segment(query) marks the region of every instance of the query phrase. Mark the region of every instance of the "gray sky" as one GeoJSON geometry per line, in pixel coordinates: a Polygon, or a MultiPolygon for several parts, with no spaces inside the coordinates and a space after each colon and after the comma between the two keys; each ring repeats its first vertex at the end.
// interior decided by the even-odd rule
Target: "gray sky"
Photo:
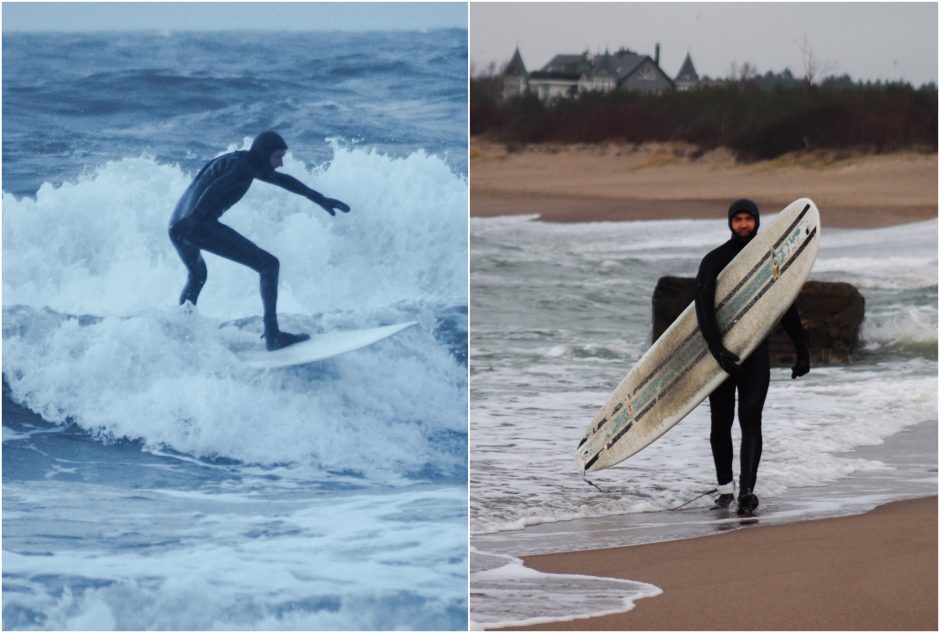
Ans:
{"type": "Polygon", "coordinates": [[[482,72],[494,60],[499,68],[509,60],[517,44],[529,72],[543,67],[556,53],[600,52],[624,47],[653,57],[656,42],[660,43],[660,66],[674,78],[688,52],[699,74],[716,78],[729,76],[732,63],[749,63],[761,73],[789,69],[797,76],[804,75],[803,43],[807,41],[823,75],[848,73],[854,80],[902,80],[917,85],[937,80],[938,56],[938,4],[932,3],[801,3],[700,3],[694,2],[536,3],[471,2],[469,56],[474,74],[482,72]]]}
{"type": "Polygon", "coordinates": [[[366,3],[293,3],[184,2],[170,3],[131,2],[127,3],[80,3],[12,2],[4,1],[2,7],[3,31],[82,31],[105,30],[221,30],[244,29],[277,30],[334,30],[351,31],[374,30],[421,30],[437,28],[467,28],[467,5],[461,2],[409,3],[374,2],[366,3]]]}

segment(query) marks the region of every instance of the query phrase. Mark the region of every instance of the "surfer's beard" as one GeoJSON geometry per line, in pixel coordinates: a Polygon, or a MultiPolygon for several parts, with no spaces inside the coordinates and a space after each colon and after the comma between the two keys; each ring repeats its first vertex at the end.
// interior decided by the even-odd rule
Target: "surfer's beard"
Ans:
{"type": "Polygon", "coordinates": [[[732,233],[731,241],[739,250],[744,248],[748,243],[756,237],[757,232],[756,230],[751,232],[747,235],[743,236],[734,231],[732,233]]]}

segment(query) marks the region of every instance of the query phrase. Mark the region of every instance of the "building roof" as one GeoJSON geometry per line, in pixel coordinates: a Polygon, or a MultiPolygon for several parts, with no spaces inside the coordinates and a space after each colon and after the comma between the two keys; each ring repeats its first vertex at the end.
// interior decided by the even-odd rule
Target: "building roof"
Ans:
{"type": "Polygon", "coordinates": [[[699,77],[694,67],[689,52],[686,57],[675,79],[677,81],[698,81],[699,77]]]}
{"type": "Polygon", "coordinates": [[[591,72],[592,75],[605,76],[603,75],[615,77],[618,80],[630,74],[648,58],[648,56],[638,54],[628,50],[621,49],[612,55],[608,52],[596,58],[594,67],[591,72]]]}
{"type": "Polygon", "coordinates": [[[503,72],[504,75],[518,76],[519,75],[524,76],[528,73],[522,60],[520,52],[517,46],[513,55],[503,72]]]}
{"type": "Polygon", "coordinates": [[[544,67],[532,75],[560,77],[563,76],[572,76],[576,78],[590,69],[591,63],[586,54],[570,55],[572,54],[560,54],[551,59],[544,67]]]}
{"type": "MultiPolygon", "coordinates": [[[[596,56],[585,53],[575,55],[569,54],[556,55],[541,69],[529,74],[530,79],[545,80],[578,81],[582,76],[593,77],[610,77],[618,86],[648,61],[654,66],[665,81],[672,84],[673,80],[668,77],[650,56],[639,54],[621,47],[616,53],[605,52],[596,56]]],[[[691,59],[686,60],[691,67],[691,59]]]]}

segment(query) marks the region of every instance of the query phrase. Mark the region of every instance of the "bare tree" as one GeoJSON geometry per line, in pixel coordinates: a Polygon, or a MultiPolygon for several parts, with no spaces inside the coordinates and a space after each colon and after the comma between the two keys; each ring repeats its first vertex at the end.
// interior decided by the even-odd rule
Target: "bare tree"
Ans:
{"type": "Polygon", "coordinates": [[[823,74],[832,72],[836,69],[836,65],[829,63],[823,63],[818,57],[805,33],[802,42],[797,45],[801,52],[802,56],[804,76],[803,77],[809,87],[814,86],[823,74]]]}
{"type": "Polygon", "coordinates": [[[729,80],[742,83],[754,80],[758,75],[757,67],[749,62],[745,62],[739,66],[737,62],[732,62],[729,74],[729,80]]]}
{"type": "Polygon", "coordinates": [[[750,81],[754,79],[758,76],[758,72],[757,67],[748,62],[744,62],[741,67],[739,77],[740,81],[745,82],[750,81]]]}

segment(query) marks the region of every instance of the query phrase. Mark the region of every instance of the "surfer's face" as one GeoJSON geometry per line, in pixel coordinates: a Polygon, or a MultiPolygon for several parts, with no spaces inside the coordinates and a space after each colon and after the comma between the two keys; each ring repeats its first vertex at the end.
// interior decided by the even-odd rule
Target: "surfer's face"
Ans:
{"type": "Polygon", "coordinates": [[[741,212],[734,215],[731,220],[731,228],[734,233],[741,237],[748,237],[754,232],[756,225],[756,219],[749,213],[741,212]]]}
{"type": "Polygon", "coordinates": [[[277,150],[272,153],[270,159],[272,168],[276,169],[283,166],[283,159],[286,153],[286,150],[277,150]]]}

